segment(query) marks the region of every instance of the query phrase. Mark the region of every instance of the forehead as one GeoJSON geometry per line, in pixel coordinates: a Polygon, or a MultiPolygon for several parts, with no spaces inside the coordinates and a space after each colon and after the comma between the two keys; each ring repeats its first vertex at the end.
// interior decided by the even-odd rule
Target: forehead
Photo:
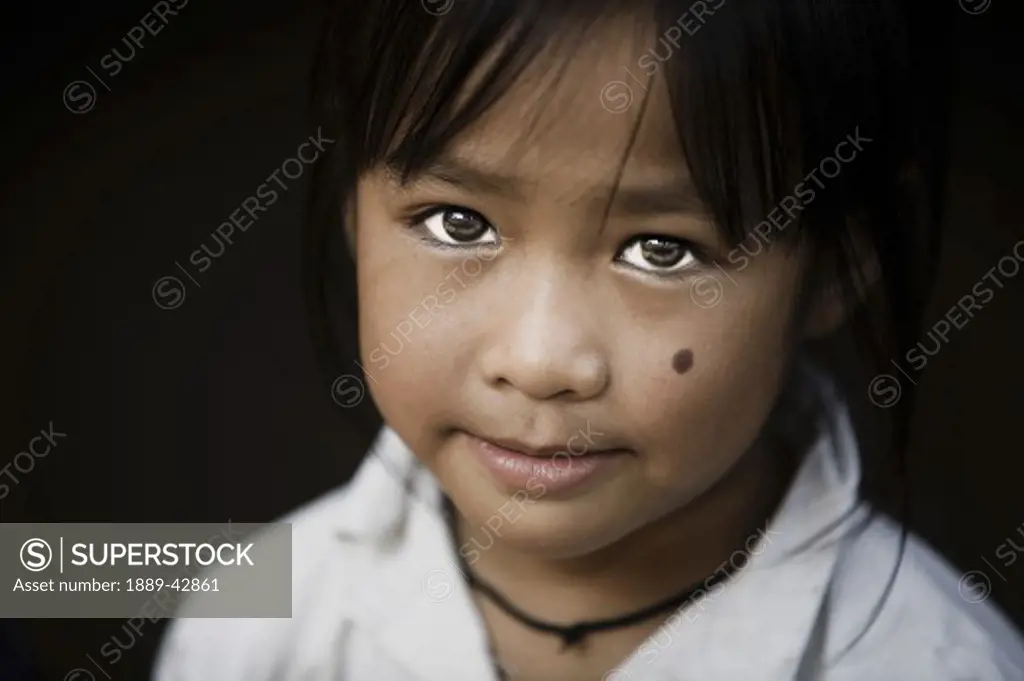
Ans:
{"type": "Polygon", "coordinates": [[[662,67],[650,77],[637,68],[637,61],[655,39],[633,18],[609,20],[573,40],[566,40],[540,54],[501,98],[477,121],[452,142],[451,154],[533,181],[544,187],[587,187],[613,184],[621,170],[623,180],[642,183],[646,177],[686,179],[689,175],[678,136],[662,67]]]}

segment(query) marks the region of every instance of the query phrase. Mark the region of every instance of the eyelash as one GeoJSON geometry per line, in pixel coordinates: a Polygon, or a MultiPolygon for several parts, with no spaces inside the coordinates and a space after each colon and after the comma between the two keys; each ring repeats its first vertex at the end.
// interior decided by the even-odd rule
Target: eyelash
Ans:
{"type": "MultiPolygon", "coordinates": [[[[660,280],[673,279],[682,279],[691,274],[693,270],[707,266],[713,262],[712,257],[699,245],[686,239],[659,234],[644,233],[630,238],[619,250],[615,261],[623,264],[631,270],[660,280]],[[663,271],[647,270],[622,262],[622,253],[650,239],[655,239],[673,242],[684,248],[688,256],[692,257],[695,263],[673,271],[663,271]]],[[[417,232],[418,237],[433,248],[449,251],[463,251],[480,246],[480,244],[455,245],[443,242],[432,236],[424,224],[428,219],[449,211],[467,213],[476,217],[497,234],[497,229],[487,218],[477,211],[453,204],[437,204],[422,209],[404,219],[404,225],[417,232]]]]}

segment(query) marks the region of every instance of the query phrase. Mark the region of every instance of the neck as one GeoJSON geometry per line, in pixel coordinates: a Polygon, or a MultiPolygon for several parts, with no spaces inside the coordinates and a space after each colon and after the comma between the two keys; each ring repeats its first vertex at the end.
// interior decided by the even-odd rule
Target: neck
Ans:
{"type": "MultiPolygon", "coordinates": [[[[794,473],[793,459],[766,445],[757,445],[720,481],[697,500],[645,526],[613,544],[586,555],[563,559],[548,559],[520,552],[497,541],[473,566],[474,572],[532,615],[556,623],[612,617],[656,603],[705,580],[718,571],[739,568],[744,562],[735,558],[734,552],[752,544],[778,505],[794,473]]],[[[455,516],[459,545],[473,536],[473,530],[461,516],[455,516]]]]}

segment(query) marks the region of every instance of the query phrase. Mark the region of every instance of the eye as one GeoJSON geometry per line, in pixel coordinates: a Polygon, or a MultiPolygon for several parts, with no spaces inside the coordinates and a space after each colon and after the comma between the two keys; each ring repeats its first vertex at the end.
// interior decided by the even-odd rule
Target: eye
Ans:
{"type": "Polygon", "coordinates": [[[676,238],[661,236],[640,236],[627,243],[617,258],[634,268],[659,276],[671,275],[703,264],[704,258],[699,248],[690,242],[676,238]]]}
{"type": "Polygon", "coordinates": [[[432,208],[413,219],[412,224],[426,231],[426,238],[443,245],[455,247],[498,244],[497,230],[489,221],[476,211],[456,206],[443,206],[432,208]]]}

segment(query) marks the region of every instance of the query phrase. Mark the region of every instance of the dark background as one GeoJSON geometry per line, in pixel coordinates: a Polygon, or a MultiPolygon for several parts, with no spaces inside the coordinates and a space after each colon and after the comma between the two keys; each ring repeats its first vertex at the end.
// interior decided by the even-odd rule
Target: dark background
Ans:
{"type": "MultiPolygon", "coordinates": [[[[3,161],[0,191],[3,328],[0,466],[6,465],[49,422],[68,436],[0,502],[0,521],[267,521],[347,479],[363,454],[376,423],[369,404],[343,410],[330,399],[330,378],[317,367],[308,335],[299,278],[300,230],[306,174],[246,232],[187,289],[184,304],[170,311],[154,305],[152,286],[210,238],[209,234],[312,133],[304,112],[306,66],[320,12],[315,2],[191,1],[112,78],[98,64],[152,7],[153,2],[61,2],[3,8],[3,161]],[[106,78],[91,111],[72,114],[61,97],[69,81],[92,80],[87,67],[106,78]]],[[[994,600],[1024,624],[1024,559],[1003,568],[994,550],[1013,535],[1024,546],[1024,452],[1018,432],[1024,412],[1024,275],[1021,271],[916,377],[922,391],[912,442],[914,527],[964,570],[1000,567],[1001,577],[991,573],[994,600]]],[[[1022,238],[1020,163],[1023,150],[1019,16],[1011,16],[1012,0],[996,0],[979,16],[956,10],[956,85],[949,200],[941,279],[929,319],[937,320],[1022,238]]],[[[122,619],[0,621],[18,630],[42,678],[58,680],[93,657],[114,635],[126,642],[122,619]]],[[[161,626],[147,623],[130,651],[104,671],[116,680],[146,678],[161,626]]],[[[850,386],[850,404],[859,415],[872,411],[863,377],[850,386]]],[[[15,676],[0,662],[0,680],[15,676]]]]}

